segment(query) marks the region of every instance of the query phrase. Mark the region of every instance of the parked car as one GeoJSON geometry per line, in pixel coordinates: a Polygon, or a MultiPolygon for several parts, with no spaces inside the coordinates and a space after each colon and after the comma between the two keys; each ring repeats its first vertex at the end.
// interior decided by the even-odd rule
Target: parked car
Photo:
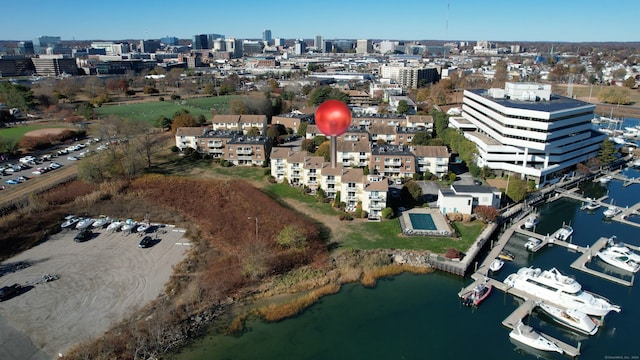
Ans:
{"type": "Polygon", "coordinates": [[[147,248],[153,245],[153,241],[151,237],[152,236],[146,235],[148,236],[144,236],[142,240],[140,241],[139,246],[141,248],[147,248]]]}
{"type": "Polygon", "coordinates": [[[74,237],[74,241],[77,242],[83,242],[89,240],[93,234],[92,233],[90,230],[82,230],[74,237]]]}
{"type": "Polygon", "coordinates": [[[79,158],[74,156],[70,156],[66,158],[69,160],[74,161],[80,160],[79,159],[79,158]]]}
{"type": "Polygon", "coordinates": [[[25,176],[20,176],[16,179],[20,182],[26,181],[30,179],[29,178],[25,176]]]}
{"type": "Polygon", "coordinates": [[[4,301],[9,299],[15,296],[19,293],[22,288],[22,286],[16,283],[16,284],[11,285],[0,288],[0,301],[4,301]]]}
{"type": "Polygon", "coordinates": [[[13,179],[8,179],[10,180],[6,180],[6,184],[11,185],[15,185],[21,183],[17,180],[13,179]]]}

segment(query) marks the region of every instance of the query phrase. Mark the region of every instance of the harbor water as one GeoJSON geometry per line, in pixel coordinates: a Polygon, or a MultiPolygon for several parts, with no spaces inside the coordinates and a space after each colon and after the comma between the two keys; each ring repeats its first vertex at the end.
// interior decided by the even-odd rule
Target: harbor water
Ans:
{"type": "MultiPolygon", "coordinates": [[[[382,280],[372,290],[357,284],[344,285],[339,293],[324,298],[297,317],[273,323],[250,320],[244,333],[238,336],[219,335],[213,331],[172,357],[177,360],[218,359],[533,359],[537,358],[566,359],[564,355],[534,350],[511,340],[508,335],[509,330],[500,323],[521,304],[521,300],[495,289],[477,309],[462,306],[457,293],[472,280],[440,272],[426,275],[402,275],[382,280]]],[[[521,267],[532,266],[544,269],[555,267],[565,274],[575,277],[585,289],[605,297],[622,308],[620,313],[613,312],[606,316],[603,324],[594,336],[581,335],[560,326],[536,310],[523,320],[538,330],[574,346],[580,343],[581,359],[640,359],[640,343],[637,330],[640,323],[640,284],[628,287],[573,269],[569,265],[581,255],[562,246],[546,246],[534,254],[525,250],[526,236],[515,233],[504,248],[515,255],[514,262],[507,262],[499,272],[490,276],[501,281],[521,267]]],[[[617,240],[640,247],[640,228],[612,221],[603,216],[604,206],[590,213],[580,209],[582,202],[563,198],[546,204],[537,209],[541,220],[534,231],[544,235],[553,233],[565,223],[575,228],[571,243],[585,247],[590,246],[601,237],[617,236],[617,240]]],[[[640,183],[624,187],[621,180],[612,180],[608,184],[590,183],[582,187],[585,196],[598,197],[609,194],[606,201],[622,207],[631,206],[640,201],[640,183]]],[[[631,281],[632,275],[613,268],[594,257],[586,266],[631,281]]],[[[630,177],[640,177],[640,170],[626,169],[623,174],[630,177]]],[[[629,220],[640,222],[639,216],[629,220]]]]}

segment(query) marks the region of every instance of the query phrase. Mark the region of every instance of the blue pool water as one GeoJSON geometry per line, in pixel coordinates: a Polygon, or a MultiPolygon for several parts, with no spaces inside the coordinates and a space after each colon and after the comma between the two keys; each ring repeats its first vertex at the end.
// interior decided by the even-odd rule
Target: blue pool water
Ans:
{"type": "Polygon", "coordinates": [[[437,230],[437,229],[431,215],[429,214],[413,214],[412,212],[409,216],[413,229],[418,230],[437,230]]]}

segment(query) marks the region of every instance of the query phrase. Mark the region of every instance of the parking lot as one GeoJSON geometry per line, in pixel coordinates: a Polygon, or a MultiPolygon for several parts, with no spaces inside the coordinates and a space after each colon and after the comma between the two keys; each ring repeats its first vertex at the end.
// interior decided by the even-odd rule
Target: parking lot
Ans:
{"type": "Polygon", "coordinates": [[[161,294],[173,271],[173,266],[183,260],[189,248],[189,241],[183,237],[184,231],[167,226],[158,228],[151,236],[154,240],[150,248],[140,248],[139,243],[142,237],[138,234],[108,233],[105,229],[93,230],[94,235],[86,242],[73,242],[78,230],[64,230],[47,241],[0,264],[0,287],[17,283],[24,287],[18,295],[0,303],[0,359],[49,359],[64,352],[78,342],[101,335],[113,323],[122,319],[134,309],[141,307],[161,294]],[[58,280],[43,281],[43,275],[58,275],[58,280]]]}

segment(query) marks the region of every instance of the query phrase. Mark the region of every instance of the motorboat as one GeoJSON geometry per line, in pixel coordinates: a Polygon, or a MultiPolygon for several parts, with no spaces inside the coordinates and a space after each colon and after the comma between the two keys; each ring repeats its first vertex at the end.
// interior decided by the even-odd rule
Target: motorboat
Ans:
{"type": "Polygon", "coordinates": [[[534,237],[529,237],[527,242],[526,242],[524,246],[527,250],[531,251],[542,243],[542,240],[534,237]]]}
{"type": "Polygon", "coordinates": [[[71,217],[64,218],[67,219],[61,224],[61,228],[71,228],[77,224],[80,220],[80,218],[73,216],[71,217]]]}
{"type": "Polygon", "coordinates": [[[544,271],[539,268],[527,267],[523,267],[516,272],[511,274],[503,281],[507,286],[517,289],[525,293],[539,298],[544,301],[556,304],[566,308],[574,308],[593,316],[605,316],[611,311],[620,312],[620,307],[612,304],[604,297],[583,290],[581,284],[574,279],[562,274],[555,267],[544,271]]]}
{"type": "Polygon", "coordinates": [[[496,258],[490,263],[489,268],[492,272],[496,272],[500,270],[501,270],[504,265],[504,261],[498,258],[496,258]]]}
{"type": "Polygon", "coordinates": [[[146,222],[144,222],[140,223],[136,229],[136,232],[140,233],[144,233],[148,231],[150,229],[151,225],[148,221],[146,222]]]}
{"type": "Polygon", "coordinates": [[[557,352],[561,354],[564,352],[557,344],[550,340],[544,337],[539,333],[535,331],[532,327],[526,325],[520,320],[509,334],[510,338],[520,342],[535,349],[547,351],[557,352]]]}
{"type": "Polygon", "coordinates": [[[492,285],[488,283],[484,282],[475,286],[475,287],[461,295],[461,298],[464,305],[469,306],[478,306],[490,293],[492,289],[492,285]]]}
{"type": "Polygon", "coordinates": [[[571,226],[567,225],[563,225],[561,229],[558,230],[555,236],[556,239],[565,241],[569,239],[572,235],[574,231],[574,230],[571,226]]]}
{"type": "Polygon", "coordinates": [[[601,206],[598,202],[593,199],[589,198],[587,198],[587,203],[582,207],[585,209],[589,211],[593,211],[597,209],[601,206]]]}
{"type": "Polygon", "coordinates": [[[112,223],[107,226],[107,231],[110,232],[115,232],[121,230],[121,228],[124,223],[120,221],[113,221],[112,223]]]}
{"type": "Polygon", "coordinates": [[[639,168],[640,166],[640,159],[637,159],[633,161],[632,166],[635,168],[639,168]]]}
{"type": "Polygon", "coordinates": [[[621,213],[623,211],[617,207],[612,205],[613,206],[609,206],[603,213],[604,216],[608,218],[612,218],[621,213]]]}
{"type": "Polygon", "coordinates": [[[598,323],[585,313],[576,309],[563,309],[540,301],[537,305],[542,311],[548,315],[555,321],[578,332],[588,335],[594,335],[598,330],[598,323]]]}
{"type": "Polygon", "coordinates": [[[533,229],[534,227],[538,225],[539,221],[538,216],[534,214],[534,215],[529,216],[526,220],[524,224],[525,229],[533,229]]]}
{"type": "Polygon", "coordinates": [[[138,226],[137,222],[131,219],[127,219],[124,223],[121,228],[121,231],[126,232],[130,232],[132,231],[138,226]]]}
{"type": "Polygon", "coordinates": [[[113,221],[108,217],[104,216],[102,216],[97,219],[96,219],[92,225],[95,228],[101,228],[108,224],[109,224],[113,221]]]}
{"type": "Polygon", "coordinates": [[[89,227],[94,223],[95,219],[91,218],[83,218],[76,224],[75,228],[81,230],[85,229],[89,227]]]}
{"type": "Polygon", "coordinates": [[[598,181],[602,184],[606,184],[610,182],[613,178],[611,175],[607,175],[607,176],[600,177],[598,181]]]}
{"type": "Polygon", "coordinates": [[[500,252],[498,256],[499,259],[508,261],[512,261],[515,259],[515,255],[507,251],[504,250],[500,252]]]}
{"type": "Polygon", "coordinates": [[[635,274],[640,268],[640,255],[632,251],[621,242],[615,242],[616,239],[614,235],[609,241],[608,246],[596,254],[601,260],[611,265],[635,274]]]}

